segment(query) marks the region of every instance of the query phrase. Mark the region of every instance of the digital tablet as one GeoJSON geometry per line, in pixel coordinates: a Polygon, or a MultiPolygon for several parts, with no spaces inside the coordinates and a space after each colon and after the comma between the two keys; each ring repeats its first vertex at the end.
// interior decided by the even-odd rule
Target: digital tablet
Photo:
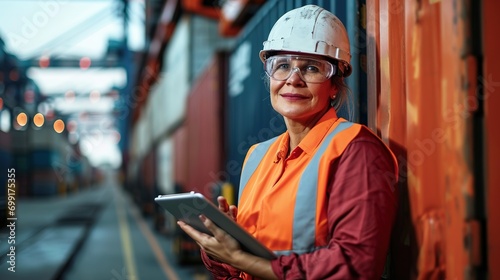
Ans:
{"type": "Polygon", "coordinates": [[[184,193],[165,195],[160,195],[153,200],[179,220],[183,221],[199,231],[212,235],[210,231],[204,226],[199,217],[200,213],[204,215],[218,226],[229,234],[239,242],[243,250],[260,257],[270,260],[276,258],[275,254],[261,243],[223,212],[219,210],[217,206],[200,193],[192,192],[184,193]]]}

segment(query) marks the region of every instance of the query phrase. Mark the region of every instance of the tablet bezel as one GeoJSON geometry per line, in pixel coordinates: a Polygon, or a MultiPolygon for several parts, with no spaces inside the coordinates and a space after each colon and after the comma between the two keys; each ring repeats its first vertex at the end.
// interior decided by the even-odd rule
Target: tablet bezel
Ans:
{"type": "Polygon", "coordinates": [[[210,231],[204,226],[198,216],[202,214],[215,223],[219,227],[228,233],[240,243],[242,249],[257,256],[270,260],[275,259],[276,255],[270,250],[262,244],[238,224],[224,213],[219,210],[217,206],[206,198],[203,194],[195,192],[181,193],[165,195],[160,195],[153,200],[177,219],[183,221],[199,231],[212,235],[210,231]]]}

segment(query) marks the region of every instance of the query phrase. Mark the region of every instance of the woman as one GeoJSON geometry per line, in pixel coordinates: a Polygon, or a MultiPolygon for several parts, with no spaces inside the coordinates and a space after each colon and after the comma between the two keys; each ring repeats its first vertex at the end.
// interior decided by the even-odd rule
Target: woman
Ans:
{"type": "Polygon", "coordinates": [[[224,198],[218,197],[219,208],[233,218],[260,241],[279,256],[273,260],[267,260],[242,251],[236,241],[206,218],[200,217],[214,235],[213,237],[199,232],[180,221],[179,226],[200,245],[204,263],[216,279],[381,279],[397,205],[395,189],[397,174],[397,163],[391,151],[366,127],[348,122],[336,116],[336,110],[347,97],[347,88],[342,79],[351,73],[349,41],[344,26],[336,16],[318,6],[308,5],[288,12],[275,23],[260,55],[265,71],[269,77],[270,97],[273,108],[283,116],[287,129],[282,135],[251,147],[246,157],[241,177],[238,210],[235,205],[229,206],[224,198]]]}

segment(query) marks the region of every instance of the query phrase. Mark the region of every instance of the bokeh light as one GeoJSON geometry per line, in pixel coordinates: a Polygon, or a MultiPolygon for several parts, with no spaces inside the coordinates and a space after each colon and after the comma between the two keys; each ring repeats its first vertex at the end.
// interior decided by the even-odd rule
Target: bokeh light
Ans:
{"type": "Polygon", "coordinates": [[[44,55],[40,57],[39,62],[39,66],[42,68],[46,68],[50,66],[50,57],[48,55],[44,55]]]}
{"type": "Polygon", "coordinates": [[[39,127],[43,126],[43,125],[45,121],[45,119],[43,115],[44,114],[38,113],[33,117],[33,122],[35,126],[39,127]]]}
{"type": "Polygon", "coordinates": [[[60,133],[62,133],[64,131],[65,125],[63,121],[59,119],[54,122],[53,127],[55,131],[55,132],[60,133]]]}
{"type": "Polygon", "coordinates": [[[88,57],[82,57],[80,60],[79,65],[82,70],[85,70],[89,68],[91,64],[91,59],[88,57]]]}
{"type": "Polygon", "coordinates": [[[16,118],[17,124],[22,127],[23,127],[27,124],[28,118],[26,114],[27,113],[22,112],[18,114],[16,118]]]}

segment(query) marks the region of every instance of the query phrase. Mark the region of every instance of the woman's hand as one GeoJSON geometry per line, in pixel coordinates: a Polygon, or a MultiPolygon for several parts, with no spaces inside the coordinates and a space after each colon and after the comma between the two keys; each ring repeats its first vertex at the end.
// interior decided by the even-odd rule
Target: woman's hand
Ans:
{"type": "MultiPolygon", "coordinates": [[[[208,255],[224,263],[230,264],[234,261],[236,256],[241,255],[242,251],[238,242],[223,230],[216,226],[213,222],[202,215],[199,216],[205,226],[214,235],[212,236],[201,232],[181,221],[177,222],[181,229],[189,235],[208,255]]],[[[231,216],[230,206],[228,207],[226,213],[231,216]]]]}
{"type": "Polygon", "coordinates": [[[234,205],[229,206],[226,199],[222,196],[218,196],[217,198],[219,210],[225,213],[235,221],[237,221],[237,207],[234,205]]]}
{"type": "MultiPolygon", "coordinates": [[[[206,234],[195,229],[182,221],[177,222],[181,229],[193,239],[199,246],[203,250],[211,257],[229,265],[237,269],[255,276],[261,279],[277,279],[268,260],[252,255],[243,251],[238,243],[235,239],[204,216],[200,215],[201,220],[207,229],[211,232],[213,236],[206,234]]],[[[237,207],[234,205],[229,206],[226,199],[221,196],[217,198],[220,210],[236,221],[237,213],[237,207]]]]}

